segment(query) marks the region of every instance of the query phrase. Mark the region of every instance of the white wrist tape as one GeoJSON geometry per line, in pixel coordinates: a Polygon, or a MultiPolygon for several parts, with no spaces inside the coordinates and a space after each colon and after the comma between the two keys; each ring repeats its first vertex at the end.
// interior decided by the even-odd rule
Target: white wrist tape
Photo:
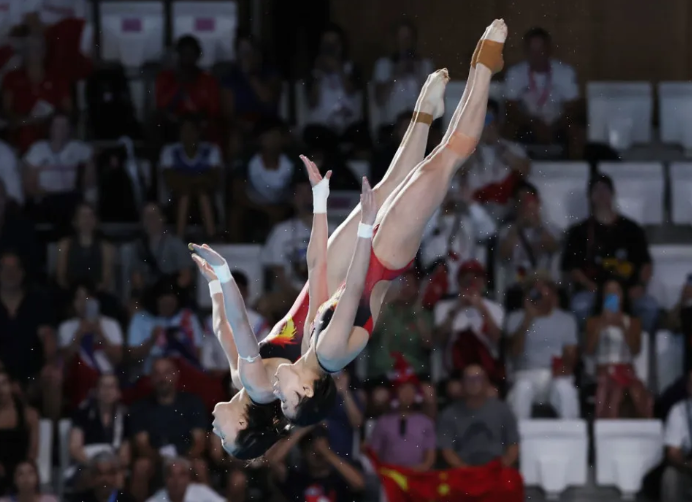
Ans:
{"type": "Polygon", "coordinates": [[[327,200],[330,192],[329,189],[329,179],[323,178],[318,184],[312,187],[313,195],[313,210],[314,214],[323,214],[327,212],[327,200]]]}
{"type": "Polygon", "coordinates": [[[371,239],[373,235],[373,226],[367,224],[359,223],[357,234],[358,237],[367,239],[371,239]]]}
{"type": "Polygon", "coordinates": [[[222,292],[221,284],[219,280],[213,280],[208,284],[210,292],[211,297],[215,294],[223,293],[222,292]]]}
{"type": "Polygon", "coordinates": [[[211,266],[215,274],[220,282],[223,283],[229,282],[232,278],[230,270],[227,263],[222,264],[224,265],[216,266],[211,266]]]}
{"type": "Polygon", "coordinates": [[[243,360],[249,363],[251,363],[260,358],[260,356],[258,353],[256,356],[252,356],[244,357],[239,354],[238,357],[243,360]]]}

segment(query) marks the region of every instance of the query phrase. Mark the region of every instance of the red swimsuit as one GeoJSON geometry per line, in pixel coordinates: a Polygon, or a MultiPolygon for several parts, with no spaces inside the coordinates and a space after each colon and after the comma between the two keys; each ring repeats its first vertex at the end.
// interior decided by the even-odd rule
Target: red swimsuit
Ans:
{"type": "Polygon", "coordinates": [[[287,359],[293,362],[297,361],[301,355],[302,342],[305,324],[309,309],[309,303],[308,284],[306,283],[293,305],[285,317],[278,323],[274,327],[270,333],[260,344],[260,354],[263,359],[272,358],[280,358],[287,359]]]}

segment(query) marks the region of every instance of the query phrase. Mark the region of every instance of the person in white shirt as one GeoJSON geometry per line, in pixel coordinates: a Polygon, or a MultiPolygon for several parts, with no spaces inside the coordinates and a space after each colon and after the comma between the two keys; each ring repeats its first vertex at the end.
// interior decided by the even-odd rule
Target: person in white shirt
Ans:
{"type": "Polygon", "coordinates": [[[416,51],[417,37],[417,29],[410,21],[404,21],[397,26],[395,36],[395,51],[391,56],[379,58],[374,66],[373,77],[375,85],[376,104],[381,110],[382,125],[390,126],[394,125],[399,115],[404,112],[414,109],[420,90],[428,75],[434,71],[433,63],[430,59],[421,57],[416,51]]]}
{"type": "Polygon", "coordinates": [[[226,502],[226,500],[208,486],[200,483],[192,483],[191,478],[192,464],[186,459],[181,457],[165,458],[164,465],[164,487],[156,492],[147,502],[226,502]]]}
{"type": "Polygon", "coordinates": [[[12,199],[20,205],[24,203],[24,194],[19,169],[17,156],[14,150],[4,141],[0,141],[0,179],[4,184],[8,197],[12,199]]]}
{"type": "Polygon", "coordinates": [[[661,502],[678,502],[686,500],[692,490],[692,396],[692,371],[687,375],[687,383],[688,397],[682,401],[678,402],[669,412],[664,429],[664,437],[665,455],[667,463],[662,479],[661,502]]]}
{"type": "Polygon", "coordinates": [[[565,137],[575,128],[576,106],[580,97],[576,73],[572,67],[551,57],[552,43],[550,34],[542,28],[533,28],[524,35],[524,43],[527,60],[510,67],[507,71],[505,79],[505,96],[507,100],[507,115],[509,124],[524,142],[539,144],[567,144],[572,138],[565,137]]]}

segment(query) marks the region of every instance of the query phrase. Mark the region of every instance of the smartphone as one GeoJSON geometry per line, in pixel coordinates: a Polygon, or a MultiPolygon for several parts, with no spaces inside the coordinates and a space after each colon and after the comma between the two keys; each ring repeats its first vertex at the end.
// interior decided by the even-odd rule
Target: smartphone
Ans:
{"type": "Polygon", "coordinates": [[[85,311],[85,318],[90,321],[94,321],[98,319],[100,312],[100,306],[98,300],[90,298],[86,300],[85,311]]]}
{"type": "Polygon", "coordinates": [[[603,306],[605,310],[615,313],[619,312],[620,304],[620,297],[615,294],[609,294],[605,296],[603,306]]]}

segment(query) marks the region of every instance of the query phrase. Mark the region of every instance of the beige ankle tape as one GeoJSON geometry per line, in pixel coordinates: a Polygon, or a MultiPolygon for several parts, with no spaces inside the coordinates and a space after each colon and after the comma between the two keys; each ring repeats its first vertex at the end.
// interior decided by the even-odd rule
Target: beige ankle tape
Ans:
{"type": "Polygon", "coordinates": [[[489,40],[482,40],[480,46],[474,67],[478,64],[482,64],[492,71],[492,73],[497,73],[502,70],[504,63],[502,51],[503,53],[504,44],[502,43],[489,40]]]}
{"type": "Polygon", "coordinates": [[[412,119],[413,123],[422,123],[427,125],[431,125],[433,121],[433,115],[423,112],[414,112],[412,119]]]}
{"type": "Polygon", "coordinates": [[[470,156],[475,150],[479,140],[457,132],[452,134],[445,146],[445,147],[450,149],[460,156],[466,158],[470,156]]]}

